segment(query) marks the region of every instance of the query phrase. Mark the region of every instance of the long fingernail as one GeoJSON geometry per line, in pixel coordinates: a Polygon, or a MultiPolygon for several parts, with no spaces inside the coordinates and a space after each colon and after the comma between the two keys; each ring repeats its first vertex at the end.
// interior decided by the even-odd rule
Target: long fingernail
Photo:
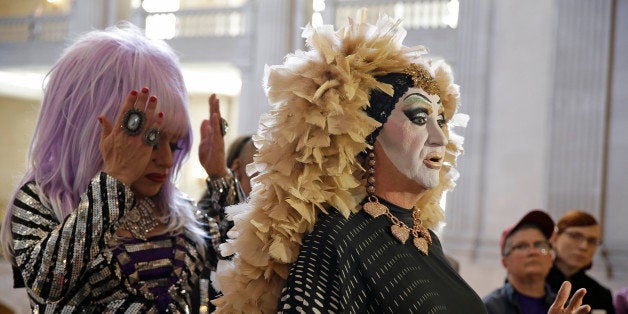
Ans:
{"type": "Polygon", "coordinates": [[[155,97],[154,95],[149,98],[149,99],[151,102],[155,102],[157,100],[156,95],[155,97]]]}
{"type": "Polygon", "coordinates": [[[163,118],[164,114],[163,112],[159,112],[158,115],[159,118],[163,118]]]}
{"type": "Polygon", "coordinates": [[[139,93],[135,90],[132,90],[131,93],[131,95],[135,96],[139,93]]]}
{"type": "Polygon", "coordinates": [[[143,92],[141,93],[148,93],[149,91],[149,89],[145,87],[143,87],[141,91],[143,92]]]}

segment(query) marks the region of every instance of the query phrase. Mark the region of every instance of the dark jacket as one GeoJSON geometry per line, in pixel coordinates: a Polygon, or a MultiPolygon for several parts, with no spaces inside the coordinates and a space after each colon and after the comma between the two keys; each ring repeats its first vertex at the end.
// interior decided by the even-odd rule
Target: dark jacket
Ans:
{"type": "Polygon", "coordinates": [[[583,304],[587,304],[591,306],[592,309],[605,309],[607,314],[614,314],[615,312],[613,304],[611,291],[598,283],[597,281],[585,274],[584,268],[572,276],[568,278],[554,265],[546,278],[546,282],[551,286],[553,292],[557,292],[563,282],[566,280],[571,282],[572,288],[570,298],[574,292],[581,288],[586,288],[587,292],[584,297],[583,304]]]}
{"type": "MultiPolygon", "coordinates": [[[[506,282],[503,286],[495,290],[483,298],[483,301],[489,314],[521,314],[523,313],[519,305],[516,295],[518,293],[510,283],[506,282]]],[[[547,283],[545,288],[546,293],[544,301],[548,309],[554,301],[556,296],[551,290],[551,289],[547,283]]]]}

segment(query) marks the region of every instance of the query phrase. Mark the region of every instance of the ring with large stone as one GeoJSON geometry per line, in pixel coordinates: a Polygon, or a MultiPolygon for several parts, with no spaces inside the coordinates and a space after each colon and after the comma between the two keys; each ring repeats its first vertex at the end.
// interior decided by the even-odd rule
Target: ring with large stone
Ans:
{"type": "Polygon", "coordinates": [[[133,136],[138,135],[141,131],[146,121],[146,116],[144,112],[133,108],[125,112],[124,116],[122,120],[121,127],[124,131],[126,133],[133,136]]]}
{"type": "Polygon", "coordinates": [[[228,131],[229,127],[229,125],[227,121],[225,119],[221,118],[221,133],[223,137],[225,136],[228,131]]]}
{"type": "Polygon", "coordinates": [[[148,130],[147,130],[145,134],[144,135],[143,141],[146,145],[151,146],[155,146],[158,144],[159,138],[159,130],[156,128],[152,128],[148,130]]]}

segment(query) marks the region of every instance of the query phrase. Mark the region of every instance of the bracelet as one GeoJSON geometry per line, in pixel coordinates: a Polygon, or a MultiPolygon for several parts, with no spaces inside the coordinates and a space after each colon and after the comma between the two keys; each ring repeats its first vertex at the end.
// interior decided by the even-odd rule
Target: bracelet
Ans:
{"type": "Polygon", "coordinates": [[[220,193],[225,189],[229,189],[231,187],[235,186],[235,178],[230,169],[229,170],[226,176],[215,178],[217,177],[207,177],[206,182],[209,191],[216,191],[220,193]]]}

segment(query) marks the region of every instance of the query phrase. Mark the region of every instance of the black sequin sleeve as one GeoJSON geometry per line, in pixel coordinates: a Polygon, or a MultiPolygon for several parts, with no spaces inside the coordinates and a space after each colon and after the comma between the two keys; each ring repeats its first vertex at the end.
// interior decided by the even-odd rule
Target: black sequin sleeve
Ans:
{"type": "Polygon", "coordinates": [[[246,199],[239,182],[230,170],[227,176],[218,178],[209,178],[206,180],[207,186],[207,192],[198,203],[198,207],[207,222],[212,217],[218,225],[220,233],[220,243],[225,242],[227,238],[227,232],[233,226],[233,222],[225,219],[225,207],[240,203],[246,199]]]}

